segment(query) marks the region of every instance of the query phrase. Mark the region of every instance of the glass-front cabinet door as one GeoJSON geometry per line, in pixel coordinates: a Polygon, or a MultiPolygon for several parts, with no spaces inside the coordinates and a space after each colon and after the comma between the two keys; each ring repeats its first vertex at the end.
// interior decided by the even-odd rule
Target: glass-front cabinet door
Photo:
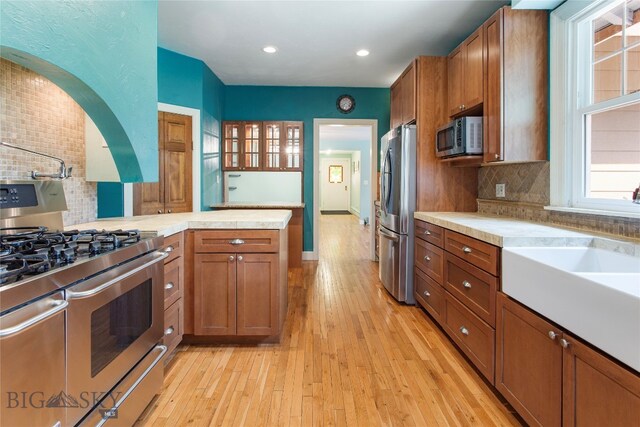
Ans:
{"type": "Polygon", "coordinates": [[[283,166],[281,161],[282,145],[282,122],[264,122],[263,124],[265,141],[264,152],[264,170],[282,170],[283,166]]]}
{"type": "Polygon", "coordinates": [[[261,169],[262,139],[261,135],[262,131],[261,122],[244,122],[243,126],[244,130],[244,141],[242,148],[243,165],[241,165],[241,170],[257,170],[261,169]]]}
{"type": "Polygon", "coordinates": [[[241,122],[225,122],[223,128],[224,128],[223,133],[223,168],[226,170],[241,170],[241,134],[242,126],[241,122]]]}
{"type": "Polygon", "coordinates": [[[283,148],[281,160],[283,166],[285,170],[294,171],[301,171],[303,167],[303,122],[283,122],[283,148]]]}

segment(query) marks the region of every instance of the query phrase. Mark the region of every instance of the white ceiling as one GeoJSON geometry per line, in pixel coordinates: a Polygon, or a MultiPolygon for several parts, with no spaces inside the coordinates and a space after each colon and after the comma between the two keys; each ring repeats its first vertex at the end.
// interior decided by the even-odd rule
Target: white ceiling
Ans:
{"type": "Polygon", "coordinates": [[[347,125],[321,125],[319,128],[319,135],[320,143],[327,142],[338,142],[351,141],[355,142],[370,141],[371,137],[371,126],[347,125]]]}
{"type": "Polygon", "coordinates": [[[225,84],[244,85],[388,87],[416,55],[445,55],[501,6],[510,2],[501,0],[345,1],[189,1],[166,0],[159,3],[158,39],[161,47],[201,59],[212,69],[225,84]],[[270,55],[262,52],[262,47],[273,44],[279,51],[270,55]],[[372,53],[366,57],[357,57],[355,51],[365,48],[372,53]]]}

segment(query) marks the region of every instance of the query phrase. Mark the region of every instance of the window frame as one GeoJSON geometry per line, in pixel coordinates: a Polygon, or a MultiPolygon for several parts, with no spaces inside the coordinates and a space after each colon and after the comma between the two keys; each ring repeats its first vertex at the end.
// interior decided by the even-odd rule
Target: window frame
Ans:
{"type": "Polygon", "coordinates": [[[582,212],[640,218],[640,205],[624,200],[599,199],[587,197],[584,193],[585,183],[588,178],[586,171],[590,153],[585,144],[585,138],[587,131],[585,124],[585,115],[640,102],[640,92],[629,94],[592,104],[592,57],[591,34],[591,19],[597,16],[605,9],[613,8],[626,0],[596,0],[591,2],[577,1],[568,1],[552,12],[550,17],[551,41],[550,74],[550,164],[551,172],[550,205],[546,209],[582,212]],[[577,53],[589,52],[583,55],[577,53]]]}

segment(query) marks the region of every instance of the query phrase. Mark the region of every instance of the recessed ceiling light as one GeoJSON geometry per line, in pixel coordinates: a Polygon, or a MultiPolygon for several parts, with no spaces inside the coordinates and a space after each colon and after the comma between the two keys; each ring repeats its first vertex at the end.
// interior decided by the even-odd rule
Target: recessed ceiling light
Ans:
{"type": "Polygon", "coordinates": [[[267,46],[263,48],[263,50],[265,53],[269,53],[271,54],[277,52],[277,48],[273,46],[267,46]]]}
{"type": "Polygon", "coordinates": [[[355,53],[359,56],[364,57],[369,55],[370,53],[369,51],[365,49],[362,49],[358,51],[355,53]]]}

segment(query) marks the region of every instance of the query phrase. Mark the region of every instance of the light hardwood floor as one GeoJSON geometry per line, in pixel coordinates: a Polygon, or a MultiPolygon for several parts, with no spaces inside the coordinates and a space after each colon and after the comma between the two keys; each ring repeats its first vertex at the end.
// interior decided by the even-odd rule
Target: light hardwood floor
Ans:
{"type": "Polygon", "coordinates": [[[414,426],[516,425],[520,424],[421,309],[399,304],[389,296],[378,280],[377,264],[366,259],[369,253],[368,231],[351,216],[321,216],[320,262],[304,262],[303,268],[290,272],[289,312],[281,344],[257,346],[184,346],[167,369],[163,392],[147,410],[138,424],[142,426],[226,425],[265,426],[374,426],[381,425],[414,426]]]}

